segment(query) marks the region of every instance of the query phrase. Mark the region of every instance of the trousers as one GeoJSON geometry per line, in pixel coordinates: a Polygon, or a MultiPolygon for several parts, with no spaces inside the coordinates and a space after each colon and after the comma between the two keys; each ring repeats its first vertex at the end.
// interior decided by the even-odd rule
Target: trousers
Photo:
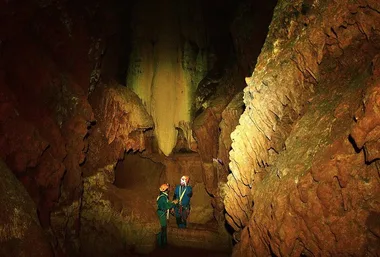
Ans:
{"type": "Polygon", "coordinates": [[[160,231],[157,237],[158,246],[161,248],[162,248],[166,247],[167,243],[167,226],[162,226],[160,231]]]}

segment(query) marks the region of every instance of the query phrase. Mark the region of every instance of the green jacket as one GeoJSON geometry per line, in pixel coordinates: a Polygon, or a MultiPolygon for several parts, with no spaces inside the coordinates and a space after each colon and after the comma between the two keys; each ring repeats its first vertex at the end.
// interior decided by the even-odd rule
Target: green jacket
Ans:
{"type": "Polygon", "coordinates": [[[157,198],[157,214],[160,216],[162,216],[166,214],[167,210],[172,208],[176,205],[174,203],[168,200],[168,196],[166,193],[162,192],[161,193],[157,198]]]}

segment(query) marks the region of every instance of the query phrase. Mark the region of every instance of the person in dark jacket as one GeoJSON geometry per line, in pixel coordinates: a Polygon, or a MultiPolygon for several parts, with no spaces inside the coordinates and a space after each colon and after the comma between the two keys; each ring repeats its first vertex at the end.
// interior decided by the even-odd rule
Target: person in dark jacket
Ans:
{"type": "Polygon", "coordinates": [[[174,195],[173,198],[174,200],[178,200],[178,204],[174,207],[176,219],[177,224],[178,228],[186,228],[187,226],[187,219],[190,213],[190,199],[192,196],[192,188],[189,184],[189,177],[187,176],[182,176],[180,181],[180,185],[178,185],[175,189],[174,195]]]}
{"type": "Polygon", "coordinates": [[[157,198],[157,213],[161,227],[161,230],[158,235],[157,242],[158,240],[158,245],[160,248],[164,248],[167,244],[167,219],[169,219],[169,210],[175,206],[178,202],[178,200],[169,201],[169,184],[162,184],[159,189],[160,190],[160,194],[157,198]]]}

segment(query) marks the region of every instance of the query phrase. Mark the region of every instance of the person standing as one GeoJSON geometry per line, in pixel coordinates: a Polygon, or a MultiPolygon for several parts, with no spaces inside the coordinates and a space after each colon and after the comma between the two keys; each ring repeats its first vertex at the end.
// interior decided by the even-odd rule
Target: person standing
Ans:
{"type": "Polygon", "coordinates": [[[180,181],[180,185],[176,186],[173,198],[173,200],[178,200],[178,204],[176,204],[174,208],[176,219],[176,221],[178,228],[186,228],[187,226],[187,219],[190,213],[190,200],[192,196],[192,188],[189,184],[189,176],[182,176],[180,181]]]}
{"type": "Polygon", "coordinates": [[[168,184],[162,184],[159,189],[160,193],[158,197],[157,198],[157,213],[161,227],[161,229],[158,235],[157,241],[160,248],[164,248],[167,244],[167,221],[169,218],[169,210],[175,206],[178,202],[178,200],[169,201],[169,195],[168,197],[170,185],[168,184]]]}

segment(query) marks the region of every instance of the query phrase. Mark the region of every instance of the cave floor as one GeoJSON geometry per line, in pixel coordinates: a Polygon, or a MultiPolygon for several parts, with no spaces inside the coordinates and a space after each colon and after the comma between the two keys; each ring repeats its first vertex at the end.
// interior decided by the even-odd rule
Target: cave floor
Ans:
{"type": "Polygon", "coordinates": [[[231,255],[228,253],[219,252],[203,249],[192,248],[184,247],[178,247],[170,245],[169,245],[164,249],[156,249],[151,253],[147,256],[158,257],[164,256],[167,257],[173,256],[190,257],[227,257],[231,255]]]}
{"type": "Polygon", "coordinates": [[[157,248],[148,254],[136,254],[131,257],[145,257],[150,256],[155,257],[159,257],[163,256],[168,257],[174,256],[189,257],[227,257],[231,255],[231,249],[226,242],[225,238],[221,238],[217,230],[216,223],[212,222],[208,224],[188,224],[188,228],[184,229],[178,229],[174,221],[171,219],[168,225],[168,245],[165,249],[157,248]]]}
{"type": "Polygon", "coordinates": [[[150,256],[176,256],[180,255],[182,257],[193,256],[200,257],[206,256],[213,257],[225,257],[230,256],[228,248],[224,245],[220,245],[221,239],[219,236],[216,225],[212,222],[208,224],[200,225],[202,224],[192,224],[190,223],[186,229],[178,229],[174,220],[171,220],[168,225],[168,240],[169,246],[165,249],[161,249],[157,248],[150,256]]]}

